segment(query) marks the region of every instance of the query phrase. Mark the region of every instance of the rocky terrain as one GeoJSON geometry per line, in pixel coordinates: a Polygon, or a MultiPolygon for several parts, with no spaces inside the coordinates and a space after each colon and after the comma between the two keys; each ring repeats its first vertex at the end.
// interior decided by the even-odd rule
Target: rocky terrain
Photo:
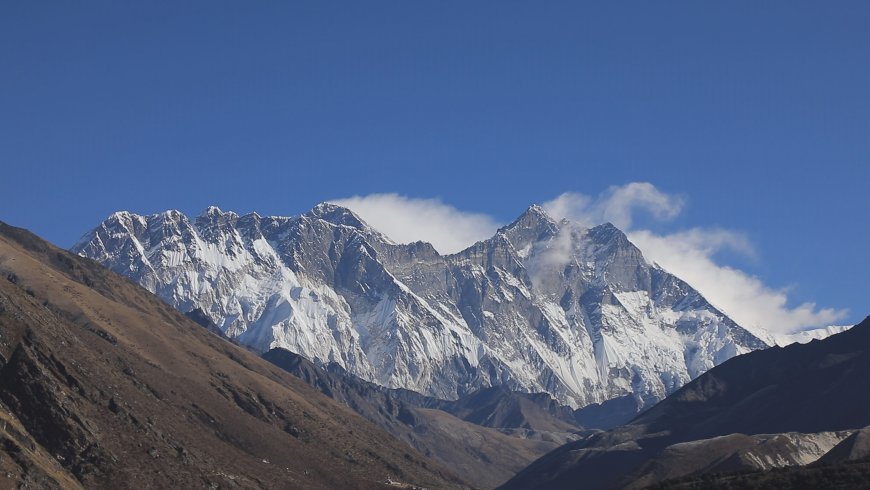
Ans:
{"type": "Polygon", "coordinates": [[[870,429],[865,428],[852,434],[815,462],[805,466],[788,466],[771,470],[713,473],[664,481],[649,488],[659,490],[754,489],[773,488],[785,489],[792,488],[858,489],[870,487],[870,445],[867,440],[870,436],[870,429]]]}
{"type": "MultiPolygon", "coordinates": [[[[865,428],[870,422],[870,394],[866,373],[870,372],[870,322],[870,318],[851,329],[823,340],[766,349],[735,358],[711,370],[624,426],[563,446],[535,462],[507,483],[503,488],[571,488],[580,480],[586,488],[641,488],[666,480],[700,475],[821,464],[845,464],[868,457],[865,428]]],[[[834,470],[808,466],[805,470],[782,471],[783,478],[834,470]]],[[[857,478],[863,465],[848,465],[848,474],[857,478]]],[[[777,481],[768,473],[756,473],[756,481],[777,481]]]]}
{"type": "Polygon", "coordinates": [[[23,230],[0,224],[0,468],[0,488],[387,488],[461,488],[464,482],[373,424],[251,352],[207,331],[139,286],[85,258],[60,250],[23,230]]]}
{"type": "Polygon", "coordinates": [[[568,407],[560,406],[546,394],[531,395],[512,392],[502,388],[488,388],[454,401],[446,401],[420,395],[407,390],[388,389],[352,376],[334,363],[323,368],[298,355],[282,349],[271,349],[263,357],[383,428],[421,453],[453,471],[464,480],[480,488],[493,488],[504,482],[537,458],[567,442],[580,438],[583,431],[573,422],[573,413],[568,407]]]}

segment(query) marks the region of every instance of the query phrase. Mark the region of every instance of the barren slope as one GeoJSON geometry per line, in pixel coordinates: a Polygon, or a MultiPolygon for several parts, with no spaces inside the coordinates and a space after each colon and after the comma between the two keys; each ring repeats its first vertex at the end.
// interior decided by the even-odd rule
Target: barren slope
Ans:
{"type": "Polygon", "coordinates": [[[697,475],[707,472],[743,471],[749,469],[768,469],[772,466],[805,465],[839,446],[828,459],[837,462],[864,454],[861,434],[849,438],[850,433],[870,425],[870,321],[870,316],[861,323],[842,333],[806,344],[794,344],[784,348],[774,347],[734,358],[707,372],[626,425],[581,441],[570,443],[542,457],[505,484],[504,489],[555,488],[573,488],[577,481],[583,481],[585,488],[634,488],[653,484],[661,479],[697,475]],[[779,436],[772,438],[758,438],[762,434],[779,436]]]}
{"type": "Polygon", "coordinates": [[[255,355],[206,331],[143,289],[90,261],[62,251],[25,231],[0,223],[0,397],[3,419],[1,469],[18,482],[42,487],[131,488],[377,488],[389,480],[435,488],[457,486],[458,481],[362,418],[255,355]]]}
{"type": "MultiPolygon", "coordinates": [[[[264,358],[301,379],[333,399],[347,406],[433,460],[449,468],[466,481],[479,488],[492,488],[504,482],[536,459],[559,446],[580,437],[577,433],[580,429],[561,420],[533,403],[537,400],[545,408],[556,403],[546,395],[514,394],[500,388],[487,389],[483,394],[469,395],[468,399],[451,402],[427,397],[405,390],[388,389],[352,376],[334,364],[321,368],[303,357],[282,349],[274,349],[264,354],[264,358]],[[505,406],[521,405],[512,411],[506,411],[517,424],[508,426],[496,417],[489,417],[483,422],[498,422],[502,425],[483,426],[463,416],[468,414],[473,419],[477,412],[473,408],[478,398],[496,402],[480,406],[481,410],[497,414],[503,411],[487,410],[500,399],[505,406]],[[533,417],[520,416],[527,413],[533,417]]],[[[571,416],[571,410],[561,406],[566,417],[571,416]]]]}

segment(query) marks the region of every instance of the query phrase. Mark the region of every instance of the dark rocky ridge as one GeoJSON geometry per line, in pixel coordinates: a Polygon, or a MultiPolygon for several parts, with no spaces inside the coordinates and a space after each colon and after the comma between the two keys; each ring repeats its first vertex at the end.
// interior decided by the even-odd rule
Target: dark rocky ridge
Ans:
{"type": "Polygon", "coordinates": [[[91,261],[65,252],[22,230],[0,223],[0,420],[0,464],[10,484],[43,488],[378,488],[387,487],[386,479],[433,488],[461,487],[463,482],[372,424],[246,350],[209,333],[143,289],[91,261]]]}
{"type": "Polygon", "coordinates": [[[454,471],[465,480],[481,488],[492,488],[505,481],[529,463],[565,442],[578,438],[580,429],[570,422],[573,415],[570,408],[559,406],[546,394],[518,394],[499,388],[486,389],[456,401],[446,401],[420,395],[407,390],[387,389],[352,376],[335,363],[320,367],[297,354],[281,349],[273,349],[263,355],[265,359],[293,374],[331,398],[349,407],[422,453],[454,471]]]}
{"type": "MultiPolygon", "coordinates": [[[[733,458],[735,466],[720,465],[741,449],[733,444],[722,447],[722,436],[727,436],[738,445],[754,446],[742,433],[756,438],[759,434],[808,433],[857,430],[870,424],[870,322],[869,318],[852,329],[824,340],[758,351],[734,358],[704,374],[624,426],[559,448],[531,465],[506,484],[503,488],[572,488],[578,480],[587,488],[633,488],[654,483],[659,479],[715,471],[751,470],[733,458]],[[719,455],[723,461],[694,463],[688,458],[666,459],[666,455],[681,443],[697,441],[694,453],[710,458],[719,455]]],[[[841,461],[854,451],[855,457],[865,456],[865,435],[860,432],[843,440],[822,461],[841,461]]],[[[767,446],[765,455],[790,454],[789,449],[767,446]]]]}

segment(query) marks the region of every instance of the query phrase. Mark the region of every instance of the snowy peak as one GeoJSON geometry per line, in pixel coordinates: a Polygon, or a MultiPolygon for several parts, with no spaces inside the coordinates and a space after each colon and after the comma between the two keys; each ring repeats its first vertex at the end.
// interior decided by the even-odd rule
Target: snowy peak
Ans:
{"type": "Polygon", "coordinates": [[[547,228],[552,229],[556,229],[556,221],[546,213],[546,211],[540,206],[535,204],[530,206],[516,219],[510,224],[503,228],[507,230],[513,229],[534,230],[541,230],[547,228]]]}
{"type": "Polygon", "coordinates": [[[803,344],[816,340],[822,340],[829,337],[846,331],[852,328],[852,326],[833,325],[826,327],[799,331],[788,334],[771,334],[772,342],[781,347],[796,343],[803,344]]]}
{"type": "Polygon", "coordinates": [[[136,234],[147,228],[147,222],[144,217],[124,211],[114,213],[105,220],[101,228],[105,231],[111,233],[127,233],[136,234]]]}
{"type": "Polygon", "coordinates": [[[574,408],[629,396],[641,407],[654,403],[711,367],[735,355],[765,346],[712,306],[696,291],[675,277],[648,263],[622,232],[609,223],[588,229],[571,222],[554,220],[539,206],[533,206],[493,236],[453,255],[441,256],[429,243],[394,244],[345,207],[324,203],[295,218],[238,215],[212,206],[191,221],[176,210],[144,217],[118,212],[84,237],[74,250],[130,277],[183,312],[199,309],[227,335],[261,352],[278,346],[325,364],[333,361],[356,376],[392,388],[404,388],[451,400],[478,389],[499,386],[526,392],[545,392],[574,408]]]}
{"type": "Polygon", "coordinates": [[[223,212],[215,206],[210,206],[194,219],[195,226],[200,237],[211,242],[225,241],[231,238],[235,233],[236,224],[238,220],[238,215],[233,212],[223,212]]]}
{"type": "MultiPolygon", "coordinates": [[[[207,223],[213,225],[217,225],[234,226],[239,217],[234,211],[224,212],[216,206],[209,206],[199,214],[193,221],[197,223],[207,223]]],[[[182,213],[174,212],[180,214],[182,213]]]]}
{"type": "Polygon", "coordinates": [[[510,224],[500,229],[498,233],[504,235],[523,256],[527,255],[533,245],[541,241],[549,239],[557,233],[559,229],[559,225],[538,205],[532,205],[522,214],[510,224]]]}
{"type": "MultiPolygon", "coordinates": [[[[210,205],[198,216],[203,217],[210,217],[214,216],[215,217],[220,216],[224,214],[219,207],[214,205],[210,205]]],[[[231,213],[234,214],[236,213],[231,213]]]]}
{"type": "Polygon", "coordinates": [[[320,219],[336,225],[341,225],[363,230],[370,228],[360,217],[347,208],[330,203],[325,202],[317,205],[311,210],[302,216],[320,219]]]}
{"type": "Polygon", "coordinates": [[[589,235],[596,243],[605,244],[615,244],[619,246],[629,246],[631,244],[627,237],[624,233],[611,223],[606,222],[589,229],[589,235]]]}
{"type": "Polygon", "coordinates": [[[375,247],[382,245],[393,245],[392,240],[366,223],[364,220],[348,208],[327,202],[324,202],[317,205],[309,211],[300,216],[301,221],[319,221],[327,224],[331,226],[342,227],[356,232],[368,242],[368,245],[375,247]]]}

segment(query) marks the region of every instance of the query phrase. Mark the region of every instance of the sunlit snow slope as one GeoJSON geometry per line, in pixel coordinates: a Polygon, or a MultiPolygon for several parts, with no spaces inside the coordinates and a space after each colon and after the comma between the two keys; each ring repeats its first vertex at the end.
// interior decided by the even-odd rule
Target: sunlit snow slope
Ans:
{"type": "Polygon", "coordinates": [[[73,250],[133,279],[185,313],[200,307],[226,334],[260,351],[279,346],[321,362],[335,361],[357,376],[391,388],[401,387],[449,400],[480,387],[503,385],[519,391],[550,393],[561,402],[577,407],[633,395],[641,408],[657,401],[705,371],[738,354],[765,347],[765,343],[730,320],[686,283],[647,261],[621,231],[608,223],[588,229],[567,221],[556,222],[535,205],[491,238],[456,254],[443,256],[425,242],[397,246],[347,209],[325,203],[298,217],[240,216],[211,207],[193,220],[174,210],[146,217],[119,211],[83,238],[73,250]]]}

